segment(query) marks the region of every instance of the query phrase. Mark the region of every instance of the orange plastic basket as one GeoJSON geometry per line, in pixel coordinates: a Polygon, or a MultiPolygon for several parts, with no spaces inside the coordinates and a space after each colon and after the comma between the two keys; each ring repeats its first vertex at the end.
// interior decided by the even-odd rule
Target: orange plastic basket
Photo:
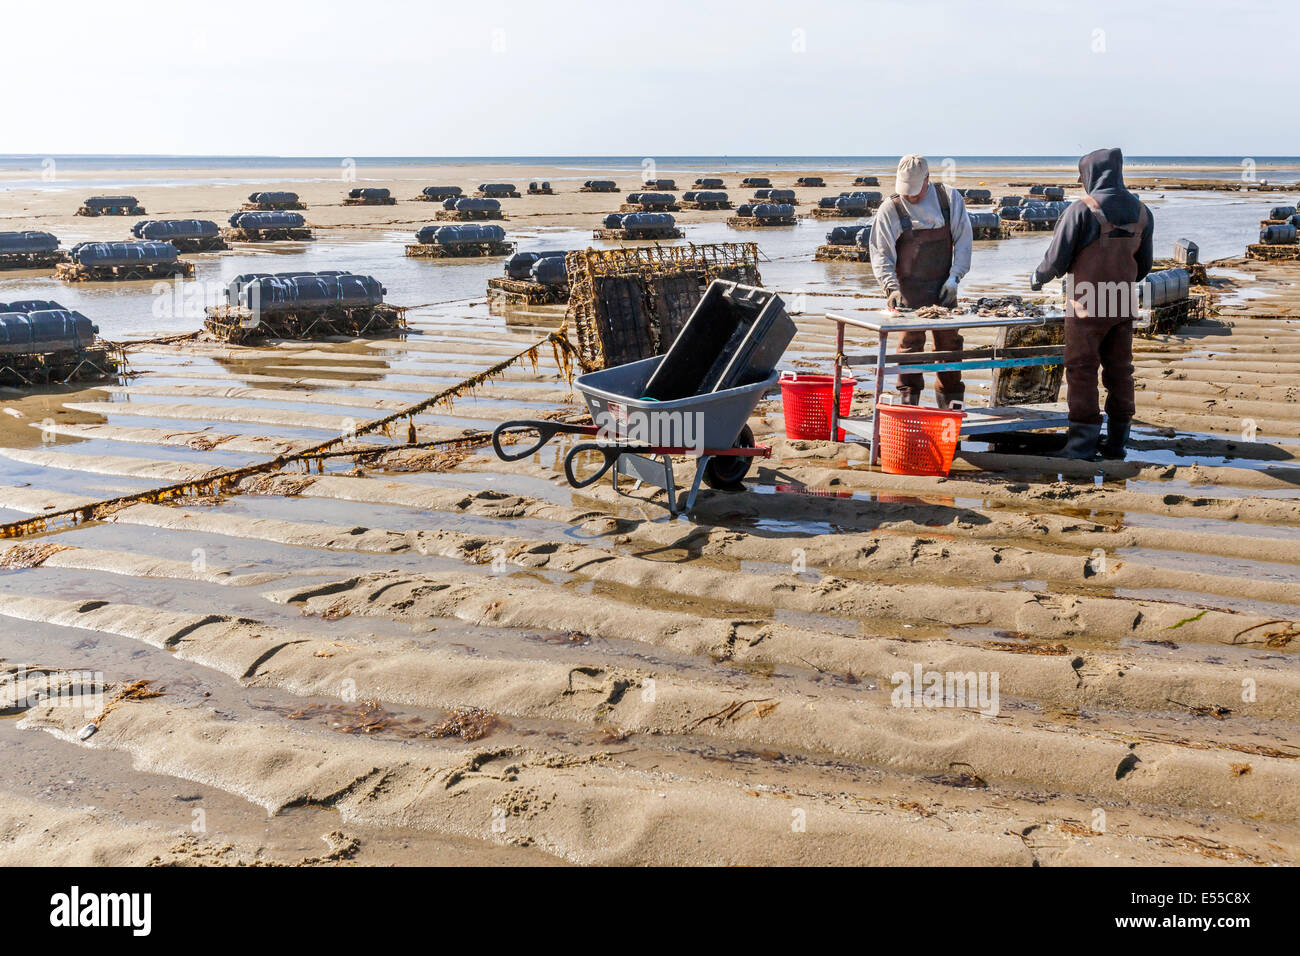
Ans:
{"type": "MultiPolygon", "coordinates": [[[[833,401],[834,376],[785,373],[780,377],[780,384],[787,439],[828,440],[830,436],[830,426],[833,401]]],[[[856,379],[841,377],[840,405],[839,412],[841,418],[849,416],[856,379]]],[[[837,440],[844,441],[844,430],[840,428],[837,440]]]]}
{"type": "Polygon", "coordinates": [[[948,476],[957,445],[965,411],[881,403],[876,410],[880,427],[880,462],[883,471],[890,474],[925,476],[948,476]]]}

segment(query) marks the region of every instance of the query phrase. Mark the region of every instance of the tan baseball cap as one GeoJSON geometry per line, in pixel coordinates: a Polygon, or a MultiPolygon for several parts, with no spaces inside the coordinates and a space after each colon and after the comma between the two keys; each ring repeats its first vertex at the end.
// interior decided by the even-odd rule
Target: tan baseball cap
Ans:
{"type": "Polygon", "coordinates": [[[914,154],[903,157],[899,163],[896,178],[896,192],[903,196],[914,196],[919,193],[929,173],[928,162],[924,156],[914,154]]]}

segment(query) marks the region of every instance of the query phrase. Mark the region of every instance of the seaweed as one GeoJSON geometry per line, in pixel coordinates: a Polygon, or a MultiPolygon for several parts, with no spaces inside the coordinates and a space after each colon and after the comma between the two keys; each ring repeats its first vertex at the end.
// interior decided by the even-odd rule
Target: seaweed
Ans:
{"type": "Polygon", "coordinates": [[[1044,656],[1058,656],[1070,653],[1068,646],[1058,643],[1025,643],[1014,641],[990,641],[982,641],[980,646],[985,649],[1004,651],[1021,654],[1028,654],[1044,656]]]}
{"type": "Polygon", "coordinates": [[[457,737],[466,741],[474,741],[485,737],[500,724],[499,717],[481,708],[472,706],[454,708],[445,719],[429,728],[427,735],[436,738],[457,737]]]}
{"type": "Polygon", "coordinates": [[[970,764],[963,762],[951,762],[949,768],[965,768],[958,772],[929,776],[925,778],[930,782],[949,787],[969,789],[987,789],[989,784],[970,764]]]}
{"type": "Polygon", "coordinates": [[[50,556],[61,551],[69,550],[71,546],[58,545],[46,542],[39,542],[26,545],[14,545],[0,556],[0,569],[7,570],[15,570],[35,568],[43,564],[50,556]]]}
{"type": "Polygon", "coordinates": [[[111,700],[107,702],[101,712],[88,723],[82,730],[83,739],[91,735],[100,728],[104,720],[111,712],[124,703],[147,700],[157,698],[166,694],[164,689],[153,690],[152,681],[142,679],[122,686],[111,700]]]}
{"type": "Polygon", "coordinates": [[[1208,716],[1218,720],[1222,720],[1233,712],[1231,709],[1216,705],[1191,705],[1169,698],[1165,698],[1168,702],[1185,709],[1196,716],[1208,716]]]}
{"type": "Polygon", "coordinates": [[[709,721],[715,721],[720,725],[730,721],[736,721],[745,719],[750,716],[763,717],[775,709],[779,702],[773,702],[773,698],[760,698],[735,701],[731,701],[719,711],[697,719],[685,729],[689,732],[709,721]],[[750,704],[754,705],[754,709],[743,717],[737,716],[745,706],[750,704]]]}

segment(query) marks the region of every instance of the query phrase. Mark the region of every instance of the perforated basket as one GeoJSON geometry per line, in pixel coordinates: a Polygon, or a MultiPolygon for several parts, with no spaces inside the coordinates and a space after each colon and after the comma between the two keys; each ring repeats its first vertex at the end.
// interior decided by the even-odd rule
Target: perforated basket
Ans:
{"type": "MultiPolygon", "coordinates": [[[[831,412],[833,404],[834,377],[830,375],[800,375],[784,372],[780,380],[786,435],[790,439],[825,440],[830,439],[831,412]]],[[[840,404],[839,413],[841,418],[849,416],[856,379],[841,378],[840,404]]],[[[843,441],[844,435],[842,428],[837,439],[843,441]]]]}
{"type": "Polygon", "coordinates": [[[947,476],[955,453],[965,412],[958,409],[939,409],[901,404],[882,403],[876,409],[880,427],[880,461],[883,472],[893,474],[923,476],[947,476]]]}

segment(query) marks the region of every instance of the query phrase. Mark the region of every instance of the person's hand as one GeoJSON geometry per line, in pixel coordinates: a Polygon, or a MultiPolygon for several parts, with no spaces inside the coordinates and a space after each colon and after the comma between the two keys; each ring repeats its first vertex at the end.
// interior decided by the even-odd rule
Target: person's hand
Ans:
{"type": "Polygon", "coordinates": [[[1035,271],[1031,273],[1029,284],[1030,289],[1036,292],[1041,290],[1043,286],[1043,282],[1039,278],[1035,269],[1035,271]]]}
{"type": "Polygon", "coordinates": [[[943,286],[940,292],[939,299],[940,304],[949,308],[955,308],[958,304],[958,282],[954,279],[949,279],[943,286]]]}
{"type": "Polygon", "coordinates": [[[889,293],[887,299],[887,308],[892,311],[900,311],[902,304],[901,291],[895,290],[889,293]]]}

